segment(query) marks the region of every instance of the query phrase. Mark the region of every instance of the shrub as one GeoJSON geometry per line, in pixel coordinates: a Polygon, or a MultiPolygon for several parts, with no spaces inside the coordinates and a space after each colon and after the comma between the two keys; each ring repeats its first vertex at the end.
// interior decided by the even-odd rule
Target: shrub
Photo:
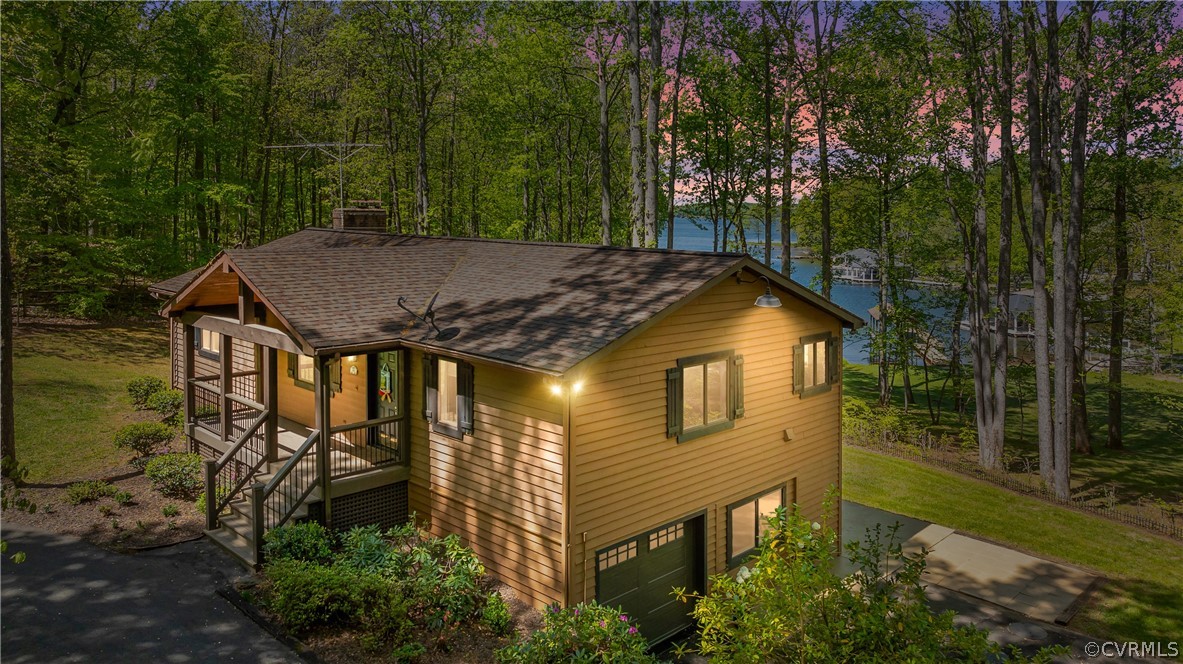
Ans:
{"type": "Polygon", "coordinates": [[[161,455],[151,459],[145,467],[145,474],[155,490],[168,497],[191,499],[203,489],[202,462],[200,455],[193,453],[173,453],[161,455]]]}
{"type": "Polygon", "coordinates": [[[269,584],[267,605],[283,622],[288,628],[298,632],[316,626],[349,621],[362,611],[362,580],[355,572],[341,567],[321,565],[303,560],[279,557],[268,563],[265,572],[269,584]]]}
{"type": "Polygon", "coordinates": [[[116,503],[121,506],[127,506],[131,504],[134,498],[133,494],[127,491],[119,491],[113,494],[113,498],[116,503]]]}
{"type": "Polygon", "coordinates": [[[87,502],[93,502],[105,497],[112,495],[116,492],[116,488],[107,482],[99,480],[89,480],[73,483],[67,487],[67,501],[72,505],[78,505],[87,502]]]}
{"type": "MultiPolygon", "coordinates": [[[[195,502],[195,506],[199,514],[204,515],[206,510],[206,495],[203,490],[198,496],[195,502]]],[[[226,487],[218,486],[216,492],[219,502],[229,494],[229,491],[226,487]]]]}
{"type": "Polygon", "coordinates": [[[384,575],[397,580],[410,601],[412,614],[422,626],[437,630],[477,617],[485,602],[485,594],[479,586],[485,570],[471,549],[464,546],[456,534],[440,538],[425,536],[412,526],[390,531],[391,547],[384,575]]]}
{"type": "Polygon", "coordinates": [[[392,550],[390,543],[383,539],[381,529],[375,525],[365,527],[354,527],[341,536],[341,550],[336,559],[336,564],[342,565],[361,572],[377,573],[387,567],[390,562],[392,550]]]}
{"type": "Polygon", "coordinates": [[[131,380],[127,385],[127,391],[132,400],[134,405],[138,408],[146,408],[149,398],[156,393],[166,389],[166,384],[162,379],[152,376],[140,376],[131,380]]]}
{"type": "Polygon", "coordinates": [[[512,630],[513,619],[508,605],[500,593],[494,592],[488,595],[481,616],[481,623],[495,636],[508,636],[512,630]]]}
{"type": "Polygon", "coordinates": [[[162,515],[166,518],[173,518],[177,516],[180,511],[178,507],[174,504],[170,503],[162,507],[162,515]]]}
{"type": "Polygon", "coordinates": [[[327,563],[332,557],[333,538],[331,533],[319,523],[308,521],[300,523],[288,525],[268,531],[264,536],[264,554],[267,560],[293,560],[318,564],[327,563]]]}
{"type": "Polygon", "coordinates": [[[115,436],[115,444],[117,448],[133,450],[139,458],[144,458],[155,452],[158,447],[172,440],[175,434],[175,430],[166,424],[157,422],[140,422],[127,425],[119,430],[115,436]]]}
{"type": "Polygon", "coordinates": [[[159,390],[149,397],[145,405],[149,409],[161,415],[164,421],[171,424],[179,424],[179,418],[184,401],[184,394],[177,390],[159,390]]]}
{"type": "Polygon", "coordinates": [[[625,661],[639,663],[656,662],[647,652],[647,641],[630,622],[627,616],[612,608],[593,602],[566,608],[549,607],[544,614],[544,626],[525,641],[511,645],[496,652],[498,661],[528,664],[547,664],[565,662],[592,663],[625,661]]]}

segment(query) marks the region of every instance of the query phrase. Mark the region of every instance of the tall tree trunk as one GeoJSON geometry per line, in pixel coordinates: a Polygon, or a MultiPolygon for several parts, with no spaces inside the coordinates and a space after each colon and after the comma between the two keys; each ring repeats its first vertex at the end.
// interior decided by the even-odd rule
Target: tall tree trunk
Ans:
{"type": "Polygon", "coordinates": [[[831,216],[831,201],[827,125],[828,85],[830,50],[829,45],[823,42],[823,28],[819,19],[819,1],[814,0],[812,4],[815,50],[816,79],[814,83],[814,100],[818,146],[820,211],[821,233],[821,277],[822,295],[829,300],[831,296],[832,281],[831,216]]]}
{"type": "Polygon", "coordinates": [[[878,377],[879,404],[884,406],[890,404],[891,390],[890,379],[889,326],[895,326],[894,315],[889,298],[890,288],[891,257],[889,247],[889,239],[891,230],[884,188],[881,183],[878,205],[879,227],[879,286],[878,301],[881,325],[878,333],[880,337],[878,377]]]}
{"type": "Polygon", "coordinates": [[[1001,31],[1000,73],[1000,100],[997,106],[1001,125],[1000,134],[1002,170],[1001,177],[998,268],[993,337],[993,417],[991,437],[1000,453],[1004,446],[1007,399],[1009,301],[1011,290],[1011,256],[1015,182],[1013,173],[1008,166],[1014,160],[1013,133],[1013,42],[1009,0],[999,0],[1001,31]]]}
{"type": "Polygon", "coordinates": [[[680,32],[678,49],[675,64],[674,82],[671,101],[672,105],[670,128],[670,154],[667,203],[668,202],[666,249],[674,249],[675,213],[675,201],[677,174],[677,160],[680,92],[682,77],[682,65],[689,24],[689,4],[683,3],[682,27],[680,32]]]}
{"type": "Polygon", "coordinates": [[[1064,219],[1062,188],[1062,133],[1060,117],[1060,79],[1058,6],[1055,0],[1046,0],[1047,38],[1047,67],[1048,71],[1046,109],[1048,124],[1048,160],[1053,248],[1054,283],[1053,308],[1054,349],[1053,398],[1054,417],[1053,434],[1053,454],[1054,462],[1053,489],[1057,496],[1065,499],[1068,495],[1068,480],[1071,431],[1071,409],[1074,320],[1070,315],[1074,304],[1073,289],[1069,275],[1070,270],[1064,219]]]}
{"type": "MultiPolygon", "coordinates": [[[[12,264],[9,240],[6,191],[6,174],[0,174],[0,458],[6,462],[0,468],[5,474],[14,467],[17,460],[17,452],[15,444],[13,354],[13,317],[14,313],[12,264]]],[[[4,163],[3,149],[0,145],[0,163],[4,163]]]]}
{"type": "Polygon", "coordinates": [[[645,215],[645,183],[643,170],[644,152],[644,143],[642,137],[643,116],[640,71],[640,20],[637,0],[627,0],[625,4],[627,12],[627,43],[629,54],[627,65],[627,72],[630,95],[629,135],[630,143],[630,225],[632,246],[640,246],[642,240],[640,231],[645,215]]]}
{"type": "Polygon", "coordinates": [[[764,265],[771,267],[772,255],[772,226],[773,188],[772,167],[774,147],[772,125],[772,104],[774,96],[772,82],[772,42],[766,6],[761,4],[761,35],[763,55],[763,140],[764,182],[763,210],[764,224],[764,265]]]}
{"type": "Polygon", "coordinates": [[[425,100],[423,100],[418,111],[416,179],[415,185],[416,203],[415,233],[421,235],[427,234],[429,230],[429,220],[428,216],[429,204],[428,162],[427,151],[428,113],[425,100]]]}
{"type": "Polygon", "coordinates": [[[1080,259],[1083,227],[1085,188],[1087,127],[1090,102],[1090,81],[1088,69],[1091,64],[1092,19],[1095,6],[1093,0],[1082,0],[1078,8],[1082,15],[1077,40],[1077,61],[1080,68],[1074,83],[1074,103],[1070,161],[1071,168],[1069,221],[1066,231],[1065,257],[1063,274],[1065,338],[1065,374],[1056,378],[1062,381],[1066,398],[1064,418],[1067,423],[1066,437],[1062,443],[1063,466],[1056,491],[1066,497],[1070,490],[1070,454],[1073,447],[1082,451],[1091,452],[1086,432],[1077,431],[1082,404],[1077,398],[1083,399],[1080,359],[1083,354],[1083,338],[1077,339],[1078,329],[1083,336],[1083,318],[1080,311],[1080,259]]]}
{"type": "Polygon", "coordinates": [[[1024,15],[1024,37],[1027,60],[1027,97],[1028,115],[1027,130],[1031,177],[1031,268],[1034,291],[1033,311],[1035,380],[1038,421],[1038,440],[1040,475],[1045,485],[1052,486],[1054,474],[1053,429],[1051,383],[1049,360],[1050,353],[1046,267],[1046,203],[1044,189],[1043,131],[1041,114],[1039,52],[1037,41],[1038,9],[1036,5],[1026,4],[1021,7],[1024,15]]]}
{"type": "MultiPolygon", "coordinates": [[[[611,163],[610,140],[610,105],[607,55],[597,49],[597,61],[596,66],[599,109],[598,137],[599,143],[600,207],[601,244],[607,246],[612,244],[611,229],[611,163]]],[[[597,26],[595,33],[597,48],[601,43],[602,37],[597,26]]]]}
{"type": "MultiPolygon", "coordinates": [[[[1129,261],[1128,256],[1129,236],[1127,225],[1128,205],[1127,201],[1128,171],[1127,157],[1132,109],[1129,81],[1130,73],[1127,67],[1122,76],[1118,77],[1118,114],[1114,137],[1115,143],[1116,176],[1114,186],[1114,271],[1111,288],[1107,399],[1107,432],[1106,447],[1113,449],[1123,448],[1122,427],[1122,379],[1126,308],[1126,292],[1129,275],[1129,261]]],[[[1119,45],[1123,53],[1128,52],[1131,3],[1121,4],[1118,14],[1119,45]]]]}
{"type": "Polygon", "coordinates": [[[782,262],[781,273],[786,276],[792,276],[792,259],[791,222],[792,208],[793,158],[795,153],[796,141],[794,131],[796,107],[791,97],[786,95],[784,106],[782,148],[783,152],[781,178],[780,227],[782,262]]]}
{"type": "Polygon", "coordinates": [[[979,462],[984,468],[997,469],[1002,465],[1003,439],[995,435],[995,407],[993,389],[993,349],[994,337],[987,319],[990,308],[989,281],[990,274],[987,231],[986,186],[987,139],[985,126],[984,79],[975,18],[970,13],[978,8],[963,0],[955,4],[953,9],[961,39],[961,56],[967,101],[970,110],[972,139],[971,166],[974,189],[973,220],[969,232],[968,251],[973,288],[969,300],[969,315],[975,396],[975,420],[979,445],[979,462]]]}
{"type": "Polygon", "coordinates": [[[658,199],[658,161],[660,141],[659,126],[660,99],[665,80],[662,51],[663,18],[661,8],[662,3],[657,0],[650,0],[649,5],[650,14],[649,57],[650,80],[648,94],[646,133],[645,176],[644,247],[655,247],[657,242],[657,224],[656,219],[658,199]]]}

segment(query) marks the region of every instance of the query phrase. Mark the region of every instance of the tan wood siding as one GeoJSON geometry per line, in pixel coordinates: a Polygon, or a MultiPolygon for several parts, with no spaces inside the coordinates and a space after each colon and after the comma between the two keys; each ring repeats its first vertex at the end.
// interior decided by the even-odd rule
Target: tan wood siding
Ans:
{"type": "MultiPolygon", "coordinates": [[[[350,360],[347,356],[342,358],[342,391],[334,395],[330,404],[330,417],[332,426],[361,422],[367,419],[366,386],[367,356],[359,355],[350,360]],[[357,374],[350,373],[350,367],[356,367],[357,374]]],[[[288,376],[288,353],[280,351],[278,355],[277,399],[280,416],[311,428],[315,426],[315,406],[314,391],[297,385],[294,378],[288,376]]]]}
{"type": "Polygon", "coordinates": [[[512,586],[526,601],[538,605],[563,600],[562,576],[563,476],[563,402],[549,393],[545,380],[538,376],[480,363],[474,364],[474,432],[460,440],[432,432],[423,418],[422,353],[410,352],[412,433],[410,495],[411,510],[429,521],[435,534],[457,533],[471,546],[491,573],[512,586]]]}
{"type": "Polygon", "coordinates": [[[573,379],[582,381],[582,391],[574,398],[573,423],[571,603],[592,598],[595,593],[594,552],[638,534],[705,510],[708,574],[726,571],[726,506],[774,486],[788,485],[790,494],[810,517],[819,515],[826,490],[839,482],[841,388],[804,399],[792,393],[792,346],[808,335],[829,331],[840,338],[839,321],[781,292],[782,308],[765,310],[752,305],[764,284],[740,284],[728,279],[594,363],[573,379]],[[682,358],[728,349],[743,356],[745,416],[736,420],[734,428],[682,443],[666,436],[666,370],[682,358]],[[783,431],[791,427],[795,439],[786,443],[783,431]]]}

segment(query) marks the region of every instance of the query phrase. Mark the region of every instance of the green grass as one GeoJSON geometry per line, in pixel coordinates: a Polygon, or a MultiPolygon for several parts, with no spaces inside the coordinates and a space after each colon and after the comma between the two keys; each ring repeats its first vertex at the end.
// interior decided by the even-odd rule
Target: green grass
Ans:
{"type": "Polygon", "coordinates": [[[1155,641],[1178,640],[1183,633],[1183,545],[1130,527],[1003,490],[980,481],[859,448],[845,446],[843,464],[843,498],[855,502],[939,524],[1003,543],[1036,555],[1057,559],[1095,570],[1110,579],[1072,621],[1070,627],[1095,636],[1120,640],[1155,641]]]}
{"type": "Polygon", "coordinates": [[[167,333],[162,323],[112,325],[51,323],[16,326],[14,344],[14,392],[17,457],[29,470],[29,483],[63,483],[119,466],[129,455],[113,447],[114,432],[132,420],[133,409],[125,385],[134,376],[147,374],[167,379],[169,367],[167,333]]]}
{"type": "MultiPolygon", "coordinates": [[[[1126,375],[1123,380],[1123,427],[1124,449],[1114,450],[1105,447],[1107,424],[1107,394],[1104,388],[1106,378],[1099,374],[1089,374],[1086,401],[1094,454],[1073,454],[1072,469],[1074,493],[1097,496],[1112,486],[1119,502],[1133,503],[1143,496],[1154,496],[1169,501],[1183,501],[1183,436],[1178,432],[1183,413],[1164,407],[1163,398],[1183,399],[1183,382],[1140,375],[1126,375]]],[[[1008,402],[1006,449],[1032,460],[1032,468],[1037,467],[1037,446],[1033,380],[1024,385],[1026,398],[1022,408],[1011,387],[1008,402]]],[[[962,425],[973,425],[973,404],[971,396],[965,422],[960,422],[953,408],[951,383],[941,403],[944,409],[940,425],[932,425],[928,409],[923,371],[914,368],[911,376],[916,402],[909,411],[914,421],[937,433],[957,435],[962,425]]],[[[844,375],[844,393],[874,403],[878,402],[877,365],[846,364],[844,375]]],[[[934,410],[937,406],[944,377],[944,370],[930,370],[930,385],[934,410]]],[[[896,376],[892,405],[903,407],[902,376],[896,376]]]]}

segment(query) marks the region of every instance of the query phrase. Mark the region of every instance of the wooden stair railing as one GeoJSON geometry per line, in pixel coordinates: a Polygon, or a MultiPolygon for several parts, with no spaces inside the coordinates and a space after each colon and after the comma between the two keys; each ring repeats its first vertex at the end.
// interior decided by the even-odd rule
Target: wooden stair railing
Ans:
{"type": "Polygon", "coordinates": [[[315,452],[321,433],[314,430],[266,484],[257,481],[251,488],[252,526],[256,561],[261,563],[263,538],[265,532],[283,525],[294,515],[320,483],[320,474],[315,452]]]}
{"type": "Polygon", "coordinates": [[[262,408],[260,413],[235,441],[228,450],[217,460],[206,460],[204,466],[206,521],[207,529],[212,530],[219,526],[219,516],[228,504],[259,471],[267,460],[266,442],[263,436],[258,436],[259,430],[268,418],[269,411],[262,408]]]}

